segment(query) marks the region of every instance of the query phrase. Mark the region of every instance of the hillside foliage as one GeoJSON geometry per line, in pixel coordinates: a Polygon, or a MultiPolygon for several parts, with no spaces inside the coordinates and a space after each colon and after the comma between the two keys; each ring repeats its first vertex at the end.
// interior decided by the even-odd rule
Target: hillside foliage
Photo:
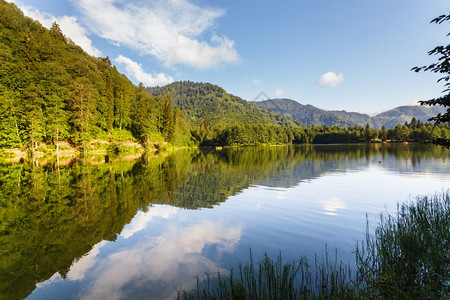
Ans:
{"type": "MultiPolygon", "coordinates": [[[[425,141],[442,138],[449,139],[450,133],[448,124],[425,124],[418,118],[392,127],[384,126],[379,129],[362,114],[334,112],[332,116],[312,114],[304,123],[292,120],[293,115],[286,116],[279,112],[261,108],[227,92],[217,85],[185,81],[177,82],[161,87],[146,88],[142,84],[135,86],[113,66],[109,58],[91,57],[63,34],[56,23],[49,29],[44,28],[41,24],[27,17],[13,4],[0,0],[0,148],[20,148],[35,151],[43,144],[58,151],[60,143],[64,141],[82,150],[105,141],[117,145],[128,141],[139,142],[146,147],[157,148],[173,146],[244,146],[266,144],[335,143],[351,143],[384,140],[409,141],[425,141]],[[352,114],[362,125],[346,121],[346,114],[352,114]],[[319,122],[320,126],[304,127],[319,122]]],[[[297,109],[291,101],[285,108],[294,113],[297,109]]]]}
{"type": "Polygon", "coordinates": [[[100,139],[120,141],[134,139],[145,144],[156,141],[189,144],[189,129],[182,113],[170,104],[166,96],[155,97],[147,93],[144,87],[134,85],[112,65],[109,58],[96,58],[88,55],[63,34],[55,22],[49,31],[38,22],[24,16],[18,8],[1,0],[0,7],[0,147],[11,147],[26,146],[35,149],[41,143],[57,144],[64,139],[83,148],[91,139],[100,139]]]}
{"type": "Polygon", "coordinates": [[[279,125],[281,126],[292,127],[298,125],[292,119],[272,112],[268,110],[261,109],[250,103],[238,97],[228,93],[222,87],[208,83],[197,83],[189,81],[178,81],[163,87],[147,88],[150,93],[156,96],[168,94],[175,105],[185,112],[193,125],[199,125],[205,121],[215,126],[243,124],[279,125]]]}
{"type": "MultiPolygon", "coordinates": [[[[427,53],[431,56],[437,56],[437,62],[427,66],[415,67],[412,70],[416,72],[423,71],[427,71],[443,75],[438,80],[438,82],[445,81],[444,85],[445,89],[443,90],[444,96],[427,100],[419,101],[422,105],[431,106],[436,106],[444,108],[444,110],[431,118],[430,120],[440,123],[450,124],[450,63],[449,65],[450,57],[450,44],[438,46],[427,53]]],[[[450,14],[445,14],[431,20],[431,23],[440,24],[450,22],[450,14]]],[[[438,138],[433,141],[437,144],[450,148],[450,138],[438,138]]],[[[450,36],[450,33],[446,35],[450,36]]]]}

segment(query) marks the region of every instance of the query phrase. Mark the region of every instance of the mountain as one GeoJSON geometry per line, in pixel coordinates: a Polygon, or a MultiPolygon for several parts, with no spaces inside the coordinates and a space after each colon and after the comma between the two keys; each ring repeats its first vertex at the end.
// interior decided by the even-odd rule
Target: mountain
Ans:
{"type": "Polygon", "coordinates": [[[271,99],[263,101],[256,101],[251,103],[261,108],[268,109],[274,112],[290,117],[294,120],[299,121],[308,126],[317,125],[325,125],[329,126],[336,125],[342,127],[348,127],[360,122],[365,124],[370,121],[370,116],[357,113],[350,113],[343,111],[326,111],[310,105],[304,105],[294,100],[283,98],[276,99],[271,99]]]}
{"type": "Polygon", "coordinates": [[[410,122],[413,117],[422,122],[428,122],[428,119],[432,117],[437,115],[438,113],[442,113],[446,112],[446,108],[439,106],[400,106],[393,109],[379,114],[373,117],[378,124],[384,124],[386,128],[394,127],[398,124],[402,124],[406,122],[410,122]]]}
{"type": "Polygon", "coordinates": [[[274,112],[290,117],[294,120],[309,126],[315,125],[319,125],[347,127],[357,125],[363,126],[367,124],[374,128],[380,128],[384,125],[387,128],[395,127],[398,124],[403,124],[410,121],[414,117],[422,122],[427,122],[428,119],[440,112],[444,112],[445,108],[437,107],[413,106],[401,106],[396,108],[372,117],[368,115],[355,112],[339,111],[329,111],[320,109],[311,105],[304,105],[294,100],[281,98],[257,101],[251,103],[261,108],[268,109],[274,112]]]}
{"type": "Polygon", "coordinates": [[[155,96],[169,95],[172,102],[182,111],[187,114],[189,120],[194,124],[199,124],[205,120],[209,123],[215,125],[252,124],[268,124],[281,125],[290,127],[296,125],[291,118],[258,107],[238,97],[228,93],[222,87],[208,83],[199,83],[188,81],[180,81],[161,87],[155,87],[147,88],[148,92],[155,96]]]}

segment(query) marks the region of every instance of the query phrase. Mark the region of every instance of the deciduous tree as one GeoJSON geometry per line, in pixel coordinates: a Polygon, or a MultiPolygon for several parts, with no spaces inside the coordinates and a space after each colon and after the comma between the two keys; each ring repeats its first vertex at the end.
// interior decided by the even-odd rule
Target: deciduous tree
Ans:
{"type": "MultiPolygon", "coordinates": [[[[438,79],[438,82],[445,81],[443,93],[447,93],[444,96],[424,101],[419,101],[421,105],[426,105],[430,106],[441,105],[447,108],[447,113],[440,113],[434,117],[429,119],[431,121],[436,121],[436,123],[444,123],[449,124],[450,120],[450,43],[445,46],[438,46],[428,52],[428,55],[438,56],[437,62],[426,66],[412,68],[412,70],[416,72],[423,71],[428,71],[444,75],[438,79]]],[[[431,23],[441,24],[443,23],[450,22],[450,14],[446,15],[442,15],[432,20],[431,23]]],[[[435,143],[448,147],[450,147],[450,140],[444,137],[435,138],[435,143]]],[[[450,33],[446,35],[450,37],[450,33]]]]}

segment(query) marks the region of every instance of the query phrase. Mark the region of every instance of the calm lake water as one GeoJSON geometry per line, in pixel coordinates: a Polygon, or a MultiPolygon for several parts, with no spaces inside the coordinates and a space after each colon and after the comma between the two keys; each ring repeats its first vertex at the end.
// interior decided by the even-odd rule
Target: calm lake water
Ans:
{"type": "Polygon", "coordinates": [[[17,163],[0,163],[0,299],[174,299],[178,290],[195,288],[195,275],[223,271],[249,259],[250,248],[256,261],[266,252],[274,258],[281,252],[284,260],[290,261],[304,255],[323,254],[325,245],[330,249],[337,249],[340,260],[350,261],[356,241],[362,238],[366,225],[366,213],[371,227],[375,228],[380,212],[395,212],[398,202],[413,201],[417,195],[443,192],[450,188],[450,151],[438,147],[422,145],[372,145],[293,146],[214,150],[189,150],[155,156],[113,158],[106,164],[102,156],[76,161],[17,163]]]}

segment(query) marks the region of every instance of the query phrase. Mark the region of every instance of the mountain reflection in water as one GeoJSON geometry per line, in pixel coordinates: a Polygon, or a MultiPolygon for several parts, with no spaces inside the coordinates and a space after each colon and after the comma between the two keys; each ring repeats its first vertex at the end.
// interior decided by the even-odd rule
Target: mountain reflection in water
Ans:
{"type": "MultiPolygon", "coordinates": [[[[407,181],[429,179],[439,187],[448,187],[449,150],[429,145],[375,145],[293,146],[214,150],[188,150],[167,154],[125,159],[113,158],[109,164],[96,157],[83,160],[54,162],[50,161],[15,163],[4,162],[0,164],[0,299],[20,299],[28,296],[32,299],[48,299],[62,297],[76,299],[109,299],[138,298],[145,294],[148,299],[171,299],[179,289],[188,289],[195,285],[195,276],[226,269],[236,259],[230,256],[233,251],[248,251],[249,247],[264,247],[294,252],[294,241],[286,241],[288,236],[301,237],[306,241],[315,234],[325,236],[330,229],[320,227],[320,222],[339,217],[343,211],[364,216],[362,209],[379,209],[368,201],[359,210],[355,208],[354,196],[347,196],[351,189],[372,200],[382,189],[390,189],[395,202],[409,200],[404,196],[409,194],[407,181]],[[383,180],[391,175],[406,182],[404,187],[389,186],[383,180]],[[301,221],[305,230],[311,226],[310,236],[300,236],[297,226],[301,221]],[[302,211],[298,211],[299,200],[304,201],[302,211]],[[371,177],[363,177],[359,172],[369,172],[371,177]],[[236,250],[237,245],[246,245],[244,250],[236,250]],[[368,186],[366,178],[374,181],[368,186]],[[319,180],[321,185],[313,186],[319,180]],[[304,198],[307,192],[310,200],[304,198]]],[[[432,192],[431,186],[424,186],[423,193],[432,192]]],[[[332,222],[343,222],[338,218],[332,222]]],[[[328,222],[325,226],[335,226],[328,222]]]]}

